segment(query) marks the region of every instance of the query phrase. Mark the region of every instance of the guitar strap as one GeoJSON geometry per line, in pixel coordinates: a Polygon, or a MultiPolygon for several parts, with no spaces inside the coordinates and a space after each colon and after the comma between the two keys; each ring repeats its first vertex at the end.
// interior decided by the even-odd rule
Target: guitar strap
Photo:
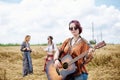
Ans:
{"type": "Polygon", "coordinates": [[[66,43],[65,41],[65,43],[61,50],[60,49],[60,53],[59,58],[63,57],[64,53],[65,55],[64,50],[65,46],[68,44],[71,39],[70,37],[67,41],[66,43]]]}
{"type": "Polygon", "coordinates": [[[67,54],[68,53],[72,52],[71,51],[72,46],[71,43],[73,38],[72,37],[69,41],[69,45],[68,43],[69,46],[67,54]]]}

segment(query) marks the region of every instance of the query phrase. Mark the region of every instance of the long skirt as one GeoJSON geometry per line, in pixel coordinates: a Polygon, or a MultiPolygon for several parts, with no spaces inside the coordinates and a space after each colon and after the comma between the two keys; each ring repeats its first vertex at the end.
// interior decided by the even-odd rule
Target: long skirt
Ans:
{"type": "Polygon", "coordinates": [[[48,53],[46,60],[45,58],[44,70],[42,71],[46,71],[46,65],[49,61],[53,60],[53,55],[49,55],[48,53]]]}

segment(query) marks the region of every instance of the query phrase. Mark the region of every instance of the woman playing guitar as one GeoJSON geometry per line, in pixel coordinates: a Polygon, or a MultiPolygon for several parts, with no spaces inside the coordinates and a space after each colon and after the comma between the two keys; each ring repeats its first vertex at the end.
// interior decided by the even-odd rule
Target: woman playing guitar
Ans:
{"type": "MultiPolygon", "coordinates": [[[[80,36],[81,32],[82,32],[82,28],[79,22],[80,21],[74,20],[72,20],[69,24],[69,29],[73,36],[72,38],[69,38],[65,40],[60,48],[59,52],[56,52],[54,56],[54,66],[57,68],[63,67],[62,66],[59,59],[63,57],[68,54],[69,54],[73,57],[71,58],[74,58],[82,54],[83,52],[88,51],[88,52],[87,56],[84,57],[75,62],[76,68],[75,72],[67,76],[64,80],[87,80],[88,76],[88,73],[85,66],[86,66],[86,62],[87,63],[93,58],[92,53],[93,51],[94,53],[94,49],[89,45],[88,45],[87,41],[80,36]]],[[[61,75],[61,80],[63,80],[62,77],[61,75]]]]}

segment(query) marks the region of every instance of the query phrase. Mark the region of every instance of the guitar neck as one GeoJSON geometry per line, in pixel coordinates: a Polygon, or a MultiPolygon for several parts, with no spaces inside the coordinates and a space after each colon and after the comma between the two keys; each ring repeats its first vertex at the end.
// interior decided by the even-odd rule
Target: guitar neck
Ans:
{"type": "Polygon", "coordinates": [[[89,50],[86,51],[80,55],[76,57],[67,64],[70,65],[75,62],[87,55],[88,51],[89,50]]]}
{"type": "MultiPolygon", "coordinates": [[[[87,55],[89,50],[88,50],[84,52],[69,62],[68,65],[70,65],[75,62],[87,55]]],[[[107,44],[103,41],[99,43],[95,46],[94,47],[93,49],[95,50],[101,48],[105,46],[107,44]]]]}

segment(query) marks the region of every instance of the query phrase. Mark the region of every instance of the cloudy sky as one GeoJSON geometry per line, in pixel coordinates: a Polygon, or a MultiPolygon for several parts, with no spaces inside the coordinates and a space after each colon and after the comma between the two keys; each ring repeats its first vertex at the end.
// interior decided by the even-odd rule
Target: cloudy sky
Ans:
{"type": "Polygon", "coordinates": [[[88,41],[92,39],[92,25],[94,28],[94,39],[96,39],[98,43],[102,40],[104,40],[108,43],[120,43],[120,36],[119,38],[120,32],[120,4],[119,6],[120,0],[0,0],[0,43],[22,43],[22,42],[27,34],[31,35],[31,39],[30,43],[34,44],[38,44],[47,43],[47,36],[52,35],[54,38],[54,42],[57,43],[63,42],[65,39],[72,36],[68,28],[69,27],[68,25],[71,20],[79,20],[82,26],[83,30],[81,36],[88,40],[88,41]]]}

